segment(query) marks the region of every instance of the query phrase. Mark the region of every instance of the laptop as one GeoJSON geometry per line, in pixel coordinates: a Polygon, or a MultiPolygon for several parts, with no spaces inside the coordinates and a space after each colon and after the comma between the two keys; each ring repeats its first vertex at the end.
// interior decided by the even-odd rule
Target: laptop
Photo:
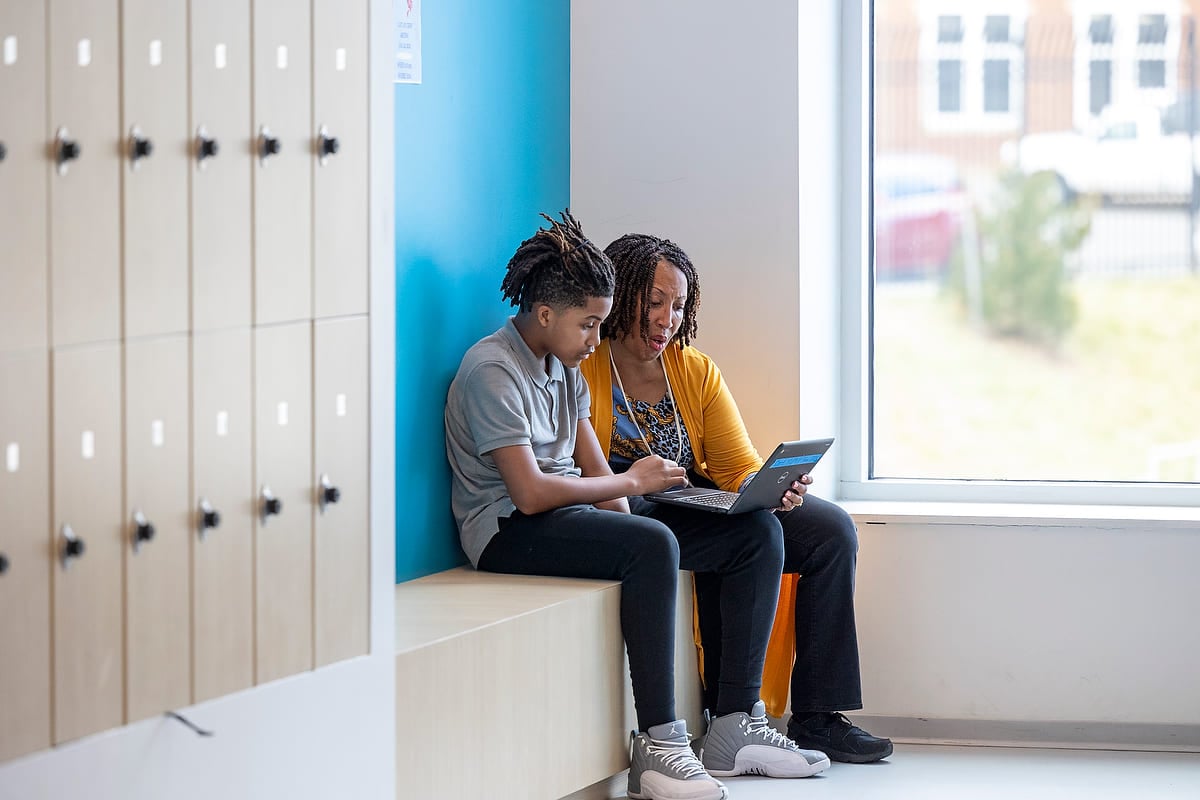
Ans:
{"type": "Polygon", "coordinates": [[[784,493],[791,484],[812,469],[833,443],[833,438],[785,442],[779,445],[741,493],[715,489],[679,487],[644,495],[647,500],[699,509],[716,513],[734,514],[779,507],[784,493]]]}

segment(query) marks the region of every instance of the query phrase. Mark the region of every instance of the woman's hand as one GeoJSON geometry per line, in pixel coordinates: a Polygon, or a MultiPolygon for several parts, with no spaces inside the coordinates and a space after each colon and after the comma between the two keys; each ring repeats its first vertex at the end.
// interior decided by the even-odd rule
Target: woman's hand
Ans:
{"type": "Polygon", "coordinates": [[[804,499],[807,489],[808,484],[812,484],[812,479],[810,475],[804,473],[799,480],[792,483],[791,487],[787,490],[783,496],[779,510],[787,512],[799,507],[803,505],[804,499]]]}
{"type": "Polygon", "coordinates": [[[635,461],[624,475],[634,479],[636,490],[630,494],[645,494],[664,490],[672,487],[687,486],[686,470],[675,462],[656,455],[650,455],[635,461]]]}

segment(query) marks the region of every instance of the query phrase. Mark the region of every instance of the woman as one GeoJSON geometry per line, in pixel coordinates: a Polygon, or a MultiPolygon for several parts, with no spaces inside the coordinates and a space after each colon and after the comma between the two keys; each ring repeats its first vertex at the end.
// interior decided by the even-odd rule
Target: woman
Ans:
{"type": "MultiPolygon", "coordinates": [[[[618,474],[650,455],[670,458],[688,470],[694,482],[738,492],[763,463],[750,440],[734,400],[713,360],[689,344],[696,334],[700,291],[697,273],[688,256],[675,243],[649,235],[629,234],[614,241],[605,250],[617,270],[613,308],[601,331],[603,341],[581,369],[593,397],[592,422],[609,465],[618,474]],[[607,398],[612,413],[600,412],[607,398]]],[[[891,741],[865,733],[839,712],[862,708],[853,598],[857,538],[852,519],[838,506],[807,494],[809,475],[785,489],[776,512],[760,512],[781,528],[785,551],[784,574],[804,576],[799,581],[785,576],[784,587],[794,594],[794,616],[784,624],[794,625],[795,661],[791,669],[791,714],[787,735],[801,747],[821,751],[834,760],[861,763],[883,759],[892,753],[891,741]]],[[[718,575],[697,570],[695,578],[706,707],[719,710],[731,635],[721,613],[740,590],[718,575]]],[[[703,527],[720,535],[745,524],[744,515],[723,516],[630,498],[632,512],[663,521],[675,531],[703,527]]]]}
{"type": "MultiPolygon", "coordinates": [[[[684,484],[685,471],[667,458],[644,459],[618,476],[608,468],[589,422],[590,398],[577,368],[598,345],[600,326],[612,305],[613,269],[608,259],[583,233],[578,223],[567,212],[520,245],[510,261],[501,287],[504,298],[519,309],[506,325],[468,350],[448,391],[445,413],[446,447],[452,474],[452,505],[464,551],[477,569],[508,573],[608,579],[622,581],[620,618],[628,653],[639,730],[633,738],[628,793],[631,798],[724,800],[726,788],[706,772],[689,747],[685,721],[676,718],[674,695],[674,631],[676,584],[679,568],[714,572],[736,585],[776,584],[760,591],[759,619],[727,618],[743,640],[761,628],[764,641],[770,629],[783,555],[781,543],[762,530],[716,542],[675,532],[656,520],[630,515],[625,497],[684,484]]],[[[794,746],[774,748],[773,764],[806,763],[794,746]]],[[[743,740],[737,758],[768,760],[753,746],[763,735],[743,740]]],[[[752,671],[738,681],[752,684],[752,671]]],[[[571,727],[564,708],[563,730],[571,727]]]]}

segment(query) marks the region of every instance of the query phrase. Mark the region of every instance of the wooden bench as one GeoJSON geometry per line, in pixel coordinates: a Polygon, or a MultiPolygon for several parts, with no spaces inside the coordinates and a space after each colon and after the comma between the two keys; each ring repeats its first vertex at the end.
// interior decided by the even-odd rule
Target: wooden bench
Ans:
{"type": "MultiPolygon", "coordinates": [[[[619,582],[494,574],[460,567],[397,585],[395,594],[397,749],[397,798],[514,798],[607,797],[607,783],[627,767],[628,735],[635,724],[619,617],[620,589],[619,582]]],[[[700,704],[695,652],[691,633],[691,582],[681,573],[676,642],[677,703],[691,730],[700,731],[700,704]]]]}

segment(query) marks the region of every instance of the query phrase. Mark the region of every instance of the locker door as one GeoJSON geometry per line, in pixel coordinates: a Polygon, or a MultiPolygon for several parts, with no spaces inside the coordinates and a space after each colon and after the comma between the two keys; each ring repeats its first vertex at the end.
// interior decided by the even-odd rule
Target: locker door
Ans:
{"type": "Polygon", "coordinates": [[[192,212],[192,323],[196,331],[251,325],[251,178],[255,161],[251,119],[250,0],[209,0],[190,3],[191,29],[192,212]]]}
{"type": "Polygon", "coordinates": [[[187,31],[187,0],[122,0],[122,19],[123,180],[124,290],[124,330],[126,338],[188,331],[188,192],[189,144],[186,91],[188,70],[187,31]]]}
{"type": "Polygon", "coordinates": [[[317,666],[368,653],[368,507],[368,337],[366,317],[314,323],[314,483],[318,507],[314,529],[314,616],[317,666]]]}
{"type": "Polygon", "coordinates": [[[362,0],[313,0],[313,93],[317,164],[314,173],[314,316],[318,318],[367,313],[368,215],[367,201],[368,89],[367,3],[362,0]]]}
{"type": "Polygon", "coordinates": [[[50,593],[49,438],[48,409],[49,383],[46,351],[40,350],[0,354],[0,477],[0,643],[0,762],[51,746],[50,715],[50,593]]]}
{"type": "Polygon", "coordinates": [[[48,5],[49,129],[45,146],[51,154],[49,198],[51,341],[56,346],[118,339],[121,328],[120,255],[120,169],[118,8],[117,0],[56,0],[48,5]]]}
{"type": "Polygon", "coordinates": [[[311,111],[310,6],[283,0],[255,0],[253,7],[253,38],[254,130],[257,152],[254,174],[255,321],[258,325],[311,318],[312,302],[311,192],[313,155],[311,111]]]}
{"type": "Polygon", "coordinates": [[[311,323],[304,323],[256,329],[255,359],[255,458],[258,509],[256,515],[256,682],[262,683],[309,669],[313,667],[312,608],[312,532],[314,500],[311,482],[311,323]]]}
{"type": "Polygon", "coordinates": [[[192,538],[194,642],[193,647],[194,702],[199,702],[253,686],[253,536],[256,493],[252,468],[252,442],[251,333],[248,328],[214,333],[198,334],[193,337],[193,521],[192,538]]]}
{"type": "Polygon", "coordinates": [[[54,710],[54,736],[56,744],[121,725],[123,718],[122,585],[122,479],[121,352],[117,344],[96,347],[59,349],[52,355],[53,514],[52,518],[54,710]]]}
{"type": "Polygon", "coordinates": [[[125,570],[126,722],[130,722],[190,704],[190,640],[189,544],[190,532],[188,418],[188,340],[180,336],[126,343],[125,358],[125,429],[126,459],[124,543],[125,570]]]}
{"type": "Polygon", "coordinates": [[[46,89],[45,49],[46,41],[45,3],[39,1],[0,5],[0,108],[5,109],[0,117],[0,242],[4,242],[4,270],[5,290],[0,296],[0,351],[47,345],[47,290],[46,207],[47,175],[45,151],[46,89]]]}

